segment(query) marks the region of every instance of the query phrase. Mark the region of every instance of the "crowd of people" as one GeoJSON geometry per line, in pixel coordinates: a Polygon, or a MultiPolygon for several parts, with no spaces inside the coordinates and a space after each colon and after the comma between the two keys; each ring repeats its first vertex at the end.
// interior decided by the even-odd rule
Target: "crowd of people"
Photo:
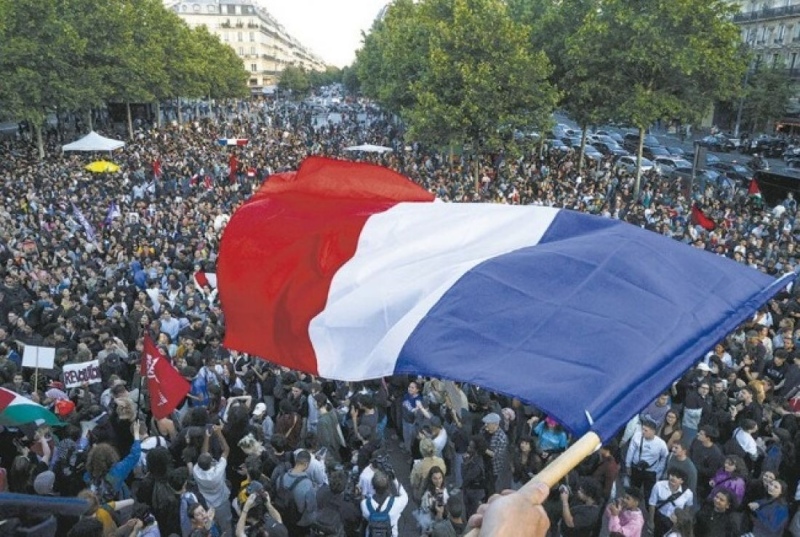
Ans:
{"type": "MultiPolygon", "coordinates": [[[[439,153],[418,144],[406,145],[398,122],[370,105],[352,104],[333,117],[302,104],[251,102],[220,108],[212,115],[140,130],[114,157],[122,171],[98,176],[85,171],[86,156],[60,153],[58,131],[48,138],[48,157],[39,161],[27,139],[5,140],[0,149],[0,385],[53,410],[65,425],[0,427],[0,491],[85,500],[89,508],[78,516],[33,509],[4,518],[0,532],[32,527],[70,537],[181,537],[461,535],[483,502],[496,493],[521,488],[572,441],[557,420],[520,401],[470,385],[429,378],[393,377],[355,384],[317,378],[223,346],[225,321],[212,276],[221,237],[231,213],[274,173],[294,169],[308,154],[367,160],[399,171],[446,201],[549,205],[624,220],[777,276],[796,268],[799,226],[796,202],[790,198],[777,207],[764,207],[740,191],[717,191],[715,184],[695,193],[654,173],[644,176],[640,196],[634,196],[633,178],[605,160],[579,168],[576,155],[529,148],[518,155],[500,153],[478,159],[439,153]],[[139,364],[146,333],[192,387],[172,417],[153,419],[139,364]],[[99,381],[66,387],[63,366],[98,360],[99,381]],[[56,348],[55,366],[48,370],[21,367],[25,345],[56,348]],[[692,224],[689,207],[698,199],[718,227],[711,232],[692,224]],[[344,147],[367,142],[394,148],[382,154],[346,154],[344,147]],[[219,138],[247,138],[247,146],[219,147],[219,138]]],[[[797,517],[800,396],[800,292],[792,285],[706,355],[668,391],[643,404],[626,428],[540,500],[554,536],[645,535],[688,537],[800,535],[797,517]]],[[[539,523],[517,528],[520,535],[541,530],[539,523]]]]}

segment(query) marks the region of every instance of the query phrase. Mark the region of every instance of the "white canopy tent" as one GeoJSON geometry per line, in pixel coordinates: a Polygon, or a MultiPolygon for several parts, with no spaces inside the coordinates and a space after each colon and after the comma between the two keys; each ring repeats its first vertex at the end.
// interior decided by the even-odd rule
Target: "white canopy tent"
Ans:
{"type": "Polygon", "coordinates": [[[354,151],[371,152],[378,153],[391,152],[392,148],[377,145],[369,144],[362,144],[364,145],[352,146],[344,148],[345,151],[354,151]]]}
{"type": "Polygon", "coordinates": [[[82,138],[69,144],[62,146],[62,151],[111,151],[125,146],[124,142],[105,137],[100,135],[94,131],[92,131],[82,138]]]}

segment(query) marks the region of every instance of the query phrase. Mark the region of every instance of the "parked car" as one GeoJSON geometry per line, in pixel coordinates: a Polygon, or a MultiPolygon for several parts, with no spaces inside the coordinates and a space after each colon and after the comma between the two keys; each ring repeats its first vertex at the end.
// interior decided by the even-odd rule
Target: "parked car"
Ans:
{"type": "MultiPolygon", "coordinates": [[[[632,153],[636,153],[638,151],[639,141],[639,137],[638,130],[634,132],[629,132],[624,135],[623,147],[632,153]]],[[[657,138],[651,135],[645,135],[644,137],[643,144],[649,146],[657,146],[661,145],[657,138]]]]}
{"type": "Polygon", "coordinates": [[[665,146],[665,147],[670,154],[670,155],[685,158],[685,156],[686,152],[680,147],[676,146],[665,146]]]}
{"type": "Polygon", "coordinates": [[[782,156],[786,149],[787,145],[786,141],[777,137],[766,135],[760,135],[748,141],[748,143],[742,146],[742,152],[752,154],[758,153],[767,158],[777,158],[782,156]]]}
{"type": "Polygon", "coordinates": [[[742,184],[749,182],[753,175],[753,171],[742,165],[737,163],[717,162],[718,163],[711,164],[706,167],[717,171],[742,184]]]}
{"type": "Polygon", "coordinates": [[[705,147],[712,151],[723,152],[729,152],[737,148],[726,136],[719,134],[706,136],[695,143],[700,146],[705,147]]]}
{"type": "MultiPolygon", "coordinates": [[[[719,179],[723,177],[720,173],[714,170],[704,170],[700,169],[695,171],[695,180],[705,179],[706,182],[710,182],[718,185],[719,179]]],[[[668,177],[674,178],[691,179],[692,175],[692,168],[690,164],[689,166],[682,166],[674,168],[668,177]]]]}
{"type": "Polygon", "coordinates": [[[669,151],[666,150],[666,148],[660,145],[644,145],[642,152],[643,156],[651,160],[653,160],[658,157],[669,157],[670,155],[669,151]]]}
{"type": "MultiPolygon", "coordinates": [[[[615,166],[620,169],[625,171],[630,174],[635,174],[637,166],[637,157],[634,155],[627,155],[625,156],[621,156],[616,160],[615,166]]],[[[641,162],[641,171],[644,173],[652,170],[654,166],[653,162],[646,158],[642,157],[641,162]]]]}
{"type": "MultiPolygon", "coordinates": [[[[720,158],[712,153],[706,152],[706,158],[704,163],[700,163],[700,166],[708,166],[720,162],[720,158]]],[[[690,162],[694,162],[695,154],[694,152],[687,152],[684,156],[685,159],[690,162]]]]}
{"type": "MultiPolygon", "coordinates": [[[[590,144],[586,144],[584,148],[584,157],[590,160],[599,161],[603,159],[604,155],[596,148],[590,144]]],[[[575,150],[578,151],[579,149],[575,150]]]]}
{"type": "Polygon", "coordinates": [[[616,156],[629,155],[629,152],[619,145],[615,143],[602,141],[599,141],[592,144],[598,151],[605,155],[612,155],[616,156]]]}
{"type": "Polygon", "coordinates": [[[668,175],[677,168],[684,168],[688,167],[691,171],[692,164],[684,159],[670,156],[659,156],[654,159],[654,167],[661,175],[668,175]]]}
{"type": "Polygon", "coordinates": [[[566,153],[571,150],[570,146],[564,144],[561,140],[557,139],[550,139],[546,142],[551,152],[552,151],[566,153]]]}
{"type": "Polygon", "coordinates": [[[599,130],[594,133],[599,136],[605,136],[612,139],[616,142],[621,145],[624,141],[623,136],[619,133],[615,131],[607,130],[599,130]]]}

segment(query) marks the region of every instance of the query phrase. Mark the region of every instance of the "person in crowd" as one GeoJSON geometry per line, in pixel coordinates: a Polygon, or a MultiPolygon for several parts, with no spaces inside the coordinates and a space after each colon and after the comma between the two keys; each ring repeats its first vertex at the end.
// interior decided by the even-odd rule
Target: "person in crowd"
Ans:
{"type": "Polygon", "coordinates": [[[767,486],[767,493],[766,497],[750,502],[747,507],[752,525],[752,535],[762,537],[781,537],[789,522],[789,509],[786,499],[788,488],[787,484],[780,480],[773,480],[767,486]]]}
{"type": "Polygon", "coordinates": [[[388,523],[393,537],[398,537],[398,524],[400,516],[408,503],[408,496],[404,488],[397,480],[392,478],[383,471],[379,470],[373,475],[372,482],[373,496],[365,497],[361,502],[361,510],[362,516],[366,523],[368,531],[367,537],[370,537],[369,528],[379,523],[375,514],[388,513],[389,519],[388,523]]]}
{"type": "Polygon", "coordinates": [[[425,481],[424,490],[419,503],[419,508],[413,513],[416,519],[419,527],[422,534],[430,533],[431,527],[437,515],[437,510],[443,510],[449,499],[450,495],[445,485],[445,476],[443,470],[437,466],[430,469],[425,481]]]}
{"type": "Polygon", "coordinates": [[[658,481],[653,488],[648,501],[649,509],[649,527],[653,529],[655,535],[665,535],[673,525],[671,518],[676,509],[685,508],[691,508],[694,504],[694,496],[690,489],[683,487],[687,476],[682,470],[675,468],[670,471],[666,480],[658,481]]]}
{"type": "Polygon", "coordinates": [[[732,492],[727,489],[719,489],[710,500],[705,501],[695,517],[694,533],[698,537],[738,537],[742,534],[740,515],[735,510],[735,499],[732,492]]]}
{"type": "Polygon", "coordinates": [[[608,532],[611,534],[620,534],[624,537],[641,537],[645,522],[644,516],[641,510],[643,499],[640,489],[632,487],[627,487],[622,496],[615,501],[609,503],[606,509],[606,515],[608,522],[608,532]]]}
{"type": "Polygon", "coordinates": [[[627,451],[625,463],[631,486],[642,489],[643,495],[648,497],[659,476],[663,473],[669,451],[665,442],[656,435],[656,423],[646,417],[641,424],[641,431],[632,438],[627,451]]]}
{"type": "Polygon", "coordinates": [[[231,507],[229,499],[231,494],[225,479],[229,453],[229,448],[220,426],[208,426],[204,432],[202,449],[197,462],[193,467],[193,476],[199,490],[213,514],[214,521],[222,533],[231,534],[233,529],[231,507]],[[209,451],[212,436],[222,445],[222,453],[218,460],[214,460],[209,451]]]}
{"type": "Polygon", "coordinates": [[[565,537],[591,537],[595,531],[601,516],[603,499],[601,486],[592,477],[580,477],[574,498],[569,486],[563,484],[559,489],[561,504],[561,517],[559,528],[561,535],[565,537]]]}
{"type": "Polygon", "coordinates": [[[741,457],[734,455],[727,455],[723,463],[723,466],[708,483],[712,488],[708,500],[713,499],[714,495],[720,490],[725,489],[732,493],[734,500],[733,508],[737,510],[745,498],[748,472],[745,462],[741,457]]]}

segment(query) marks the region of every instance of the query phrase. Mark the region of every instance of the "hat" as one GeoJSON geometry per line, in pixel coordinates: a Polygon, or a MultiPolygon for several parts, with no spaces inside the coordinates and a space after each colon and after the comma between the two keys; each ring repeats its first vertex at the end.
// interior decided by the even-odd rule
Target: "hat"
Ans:
{"type": "Polygon", "coordinates": [[[704,362],[700,362],[696,367],[697,370],[705,372],[711,372],[711,368],[704,362]]]}
{"type": "Polygon", "coordinates": [[[48,470],[37,475],[34,481],[33,487],[36,493],[40,495],[47,495],[52,494],[55,480],[55,476],[54,472],[48,470]]]}
{"type": "Polygon", "coordinates": [[[55,380],[51,380],[48,385],[49,387],[58,389],[59,390],[64,391],[65,388],[63,383],[59,381],[55,380]]]}
{"type": "Polygon", "coordinates": [[[59,399],[55,404],[55,413],[60,417],[65,417],[72,413],[75,409],[75,403],[68,399],[59,399]]]}
{"type": "Polygon", "coordinates": [[[262,402],[256,404],[252,413],[254,417],[260,417],[265,414],[265,413],[267,409],[266,404],[262,402]]]}
{"type": "Polygon", "coordinates": [[[554,418],[553,418],[549,416],[545,419],[545,425],[548,426],[553,427],[559,424],[558,423],[554,418]]]}
{"type": "Polygon", "coordinates": [[[500,416],[496,413],[493,412],[488,414],[482,418],[482,422],[486,424],[499,424],[500,422],[500,416]]]}

